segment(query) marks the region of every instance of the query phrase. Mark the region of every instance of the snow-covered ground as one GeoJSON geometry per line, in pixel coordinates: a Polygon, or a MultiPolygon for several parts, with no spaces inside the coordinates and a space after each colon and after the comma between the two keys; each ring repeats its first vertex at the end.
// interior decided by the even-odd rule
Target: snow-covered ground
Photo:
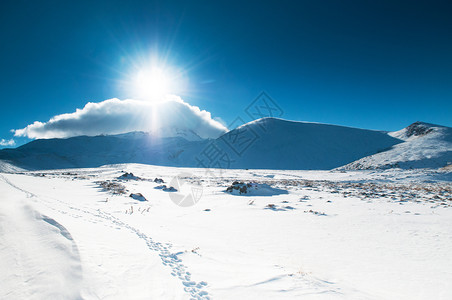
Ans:
{"type": "Polygon", "coordinates": [[[452,170],[321,171],[221,170],[188,169],[132,164],[124,164],[91,169],[79,169],[0,174],[0,299],[286,299],[452,299],[452,170]],[[182,207],[175,204],[185,195],[191,195],[195,205],[182,207]],[[247,186],[246,192],[232,188],[226,191],[235,181],[235,186],[247,186]],[[171,191],[170,186],[177,186],[179,192],[171,191]]]}

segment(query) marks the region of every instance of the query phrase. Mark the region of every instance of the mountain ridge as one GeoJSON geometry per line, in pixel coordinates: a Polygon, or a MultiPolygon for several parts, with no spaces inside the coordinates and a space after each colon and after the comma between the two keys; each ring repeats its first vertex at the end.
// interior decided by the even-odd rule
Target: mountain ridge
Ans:
{"type": "MultiPolygon", "coordinates": [[[[107,164],[126,163],[139,163],[169,166],[192,167],[265,169],[305,169],[309,170],[350,169],[369,169],[395,167],[443,167],[447,165],[447,152],[452,150],[452,128],[418,121],[398,131],[390,132],[311,122],[292,121],[276,118],[263,118],[245,124],[223,134],[216,139],[188,140],[182,136],[161,138],[155,136],[151,133],[141,131],[112,135],[82,136],[59,139],[39,139],[13,149],[0,149],[0,159],[19,168],[30,169],[48,169],[82,167],[96,167],[107,164]],[[435,164],[397,164],[397,160],[402,161],[398,152],[416,152],[415,149],[424,149],[425,155],[435,156],[437,152],[446,152],[446,157],[435,164]],[[224,158],[222,164],[212,160],[208,155],[212,149],[217,150],[216,156],[224,158]],[[441,145],[441,149],[435,150],[432,145],[441,145]]],[[[412,157],[426,160],[429,158],[417,155],[412,157]]]]}

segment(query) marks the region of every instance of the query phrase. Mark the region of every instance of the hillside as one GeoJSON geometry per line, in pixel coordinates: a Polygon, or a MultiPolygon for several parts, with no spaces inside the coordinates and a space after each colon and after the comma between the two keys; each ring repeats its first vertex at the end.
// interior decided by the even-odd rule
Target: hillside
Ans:
{"type": "MultiPolygon", "coordinates": [[[[338,167],[358,159],[381,151],[403,141],[390,136],[383,132],[326,124],[288,121],[274,118],[265,118],[244,125],[223,135],[219,140],[229,148],[232,157],[231,168],[258,168],[281,169],[311,169],[326,170],[338,167]],[[241,146],[240,136],[250,137],[254,142],[248,142],[249,147],[245,149],[241,146]],[[234,147],[244,151],[234,151],[234,147]]],[[[246,137],[242,142],[246,145],[246,137]]]]}
{"type": "Polygon", "coordinates": [[[362,158],[350,164],[344,166],[342,169],[376,169],[399,168],[405,169],[416,168],[442,168],[452,163],[452,128],[443,126],[420,122],[416,122],[399,131],[389,133],[391,136],[406,141],[396,145],[386,151],[362,158]]]}
{"type": "Polygon", "coordinates": [[[85,136],[75,137],[64,139],[44,139],[36,140],[15,149],[5,149],[0,151],[0,159],[26,169],[51,169],[81,167],[96,167],[107,164],[126,163],[126,162],[165,165],[170,165],[175,156],[183,150],[189,151],[193,147],[204,142],[188,141],[182,137],[154,139],[150,134],[141,132],[133,132],[125,134],[105,136],[97,136],[91,137],[85,136]]]}

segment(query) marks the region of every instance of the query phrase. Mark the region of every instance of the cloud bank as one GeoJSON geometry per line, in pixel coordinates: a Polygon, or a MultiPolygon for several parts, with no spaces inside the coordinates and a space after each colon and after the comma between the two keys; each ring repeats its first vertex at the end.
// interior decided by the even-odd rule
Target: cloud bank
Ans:
{"type": "Polygon", "coordinates": [[[78,109],[72,113],[57,115],[53,117],[47,122],[35,122],[22,129],[14,129],[14,135],[20,137],[27,137],[32,139],[43,138],[64,138],[83,135],[93,136],[104,134],[118,134],[136,131],[150,132],[161,137],[175,136],[181,133],[191,133],[187,137],[215,138],[227,131],[226,127],[212,118],[210,113],[184,102],[180,97],[172,96],[165,101],[161,102],[149,102],[134,100],[120,100],[115,98],[96,103],[87,103],[83,109],[78,109]]]}

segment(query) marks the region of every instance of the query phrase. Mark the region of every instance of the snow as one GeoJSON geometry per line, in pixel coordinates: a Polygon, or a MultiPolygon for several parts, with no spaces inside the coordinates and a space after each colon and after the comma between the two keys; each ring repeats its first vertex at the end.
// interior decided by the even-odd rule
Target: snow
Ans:
{"type": "Polygon", "coordinates": [[[130,163],[139,163],[183,167],[203,167],[277,169],[320,169],[325,170],[339,167],[361,158],[384,150],[402,141],[383,132],[325,124],[289,121],[273,118],[265,118],[246,124],[223,135],[216,139],[189,141],[184,137],[161,138],[152,133],[136,132],[125,134],[101,136],[82,136],[64,139],[56,139],[36,140],[17,148],[0,151],[0,160],[8,160],[23,168],[31,170],[82,167],[97,167],[107,164],[130,163]],[[212,156],[221,158],[212,162],[212,156]]]}
{"type": "Polygon", "coordinates": [[[33,202],[29,200],[35,196],[30,193],[22,190],[9,181],[6,177],[0,174],[0,186],[2,197],[0,205],[0,243],[1,247],[0,274],[0,298],[5,299],[76,299],[80,297],[79,293],[82,276],[82,269],[78,249],[71,235],[64,226],[53,219],[40,213],[33,208],[33,202]]]}
{"type": "Polygon", "coordinates": [[[213,140],[203,140],[189,132],[168,127],[178,137],[160,138],[153,133],[137,132],[107,136],[82,136],[64,139],[37,140],[17,148],[0,150],[0,299],[272,299],[452,299],[452,259],[452,128],[417,122],[399,131],[390,133],[317,123],[295,122],[272,118],[264,118],[243,125],[213,140]],[[189,168],[199,166],[199,160],[216,148],[225,165],[220,165],[223,169],[189,168]]]}
{"type": "Polygon", "coordinates": [[[286,194],[289,193],[285,190],[271,187],[270,185],[264,183],[260,183],[262,184],[251,182],[247,183],[235,181],[228,188],[227,186],[226,192],[232,195],[249,196],[272,196],[282,194],[286,194]]]}
{"type": "Polygon", "coordinates": [[[11,173],[16,172],[25,171],[25,170],[10,163],[6,161],[0,160],[0,172],[11,173]]]}
{"type": "Polygon", "coordinates": [[[362,158],[354,162],[343,167],[345,169],[373,169],[378,168],[382,169],[395,167],[404,169],[417,168],[440,168],[452,164],[452,128],[420,122],[416,122],[406,128],[396,132],[388,133],[392,136],[406,141],[396,145],[386,151],[362,158]]]}
{"type": "Polygon", "coordinates": [[[452,260],[452,170],[428,170],[302,171],[278,170],[212,170],[132,164],[121,164],[89,169],[70,169],[0,174],[0,283],[0,298],[5,299],[163,299],[452,299],[452,260]],[[184,187],[202,178],[202,197],[193,206],[183,207],[174,204],[169,193],[157,188],[162,182],[154,182],[154,178],[162,178],[168,187],[178,174],[186,174],[184,187]],[[286,191],[281,193],[231,194],[225,191],[235,181],[250,183],[255,189],[286,191]],[[149,201],[136,201],[129,194],[141,194],[149,201]],[[120,179],[124,173],[133,173],[133,177],[120,179]],[[118,185],[122,185],[126,191],[116,193],[118,185]]]}
{"type": "Polygon", "coordinates": [[[244,125],[223,135],[219,140],[233,150],[229,155],[232,161],[229,168],[249,168],[319,170],[327,170],[342,166],[363,157],[376,153],[401,142],[400,140],[392,137],[383,132],[327,124],[292,121],[274,118],[263,118],[244,125]],[[247,144],[247,138],[255,141],[247,144]],[[249,145],[246,149],[243,145],[249,145]]]}

